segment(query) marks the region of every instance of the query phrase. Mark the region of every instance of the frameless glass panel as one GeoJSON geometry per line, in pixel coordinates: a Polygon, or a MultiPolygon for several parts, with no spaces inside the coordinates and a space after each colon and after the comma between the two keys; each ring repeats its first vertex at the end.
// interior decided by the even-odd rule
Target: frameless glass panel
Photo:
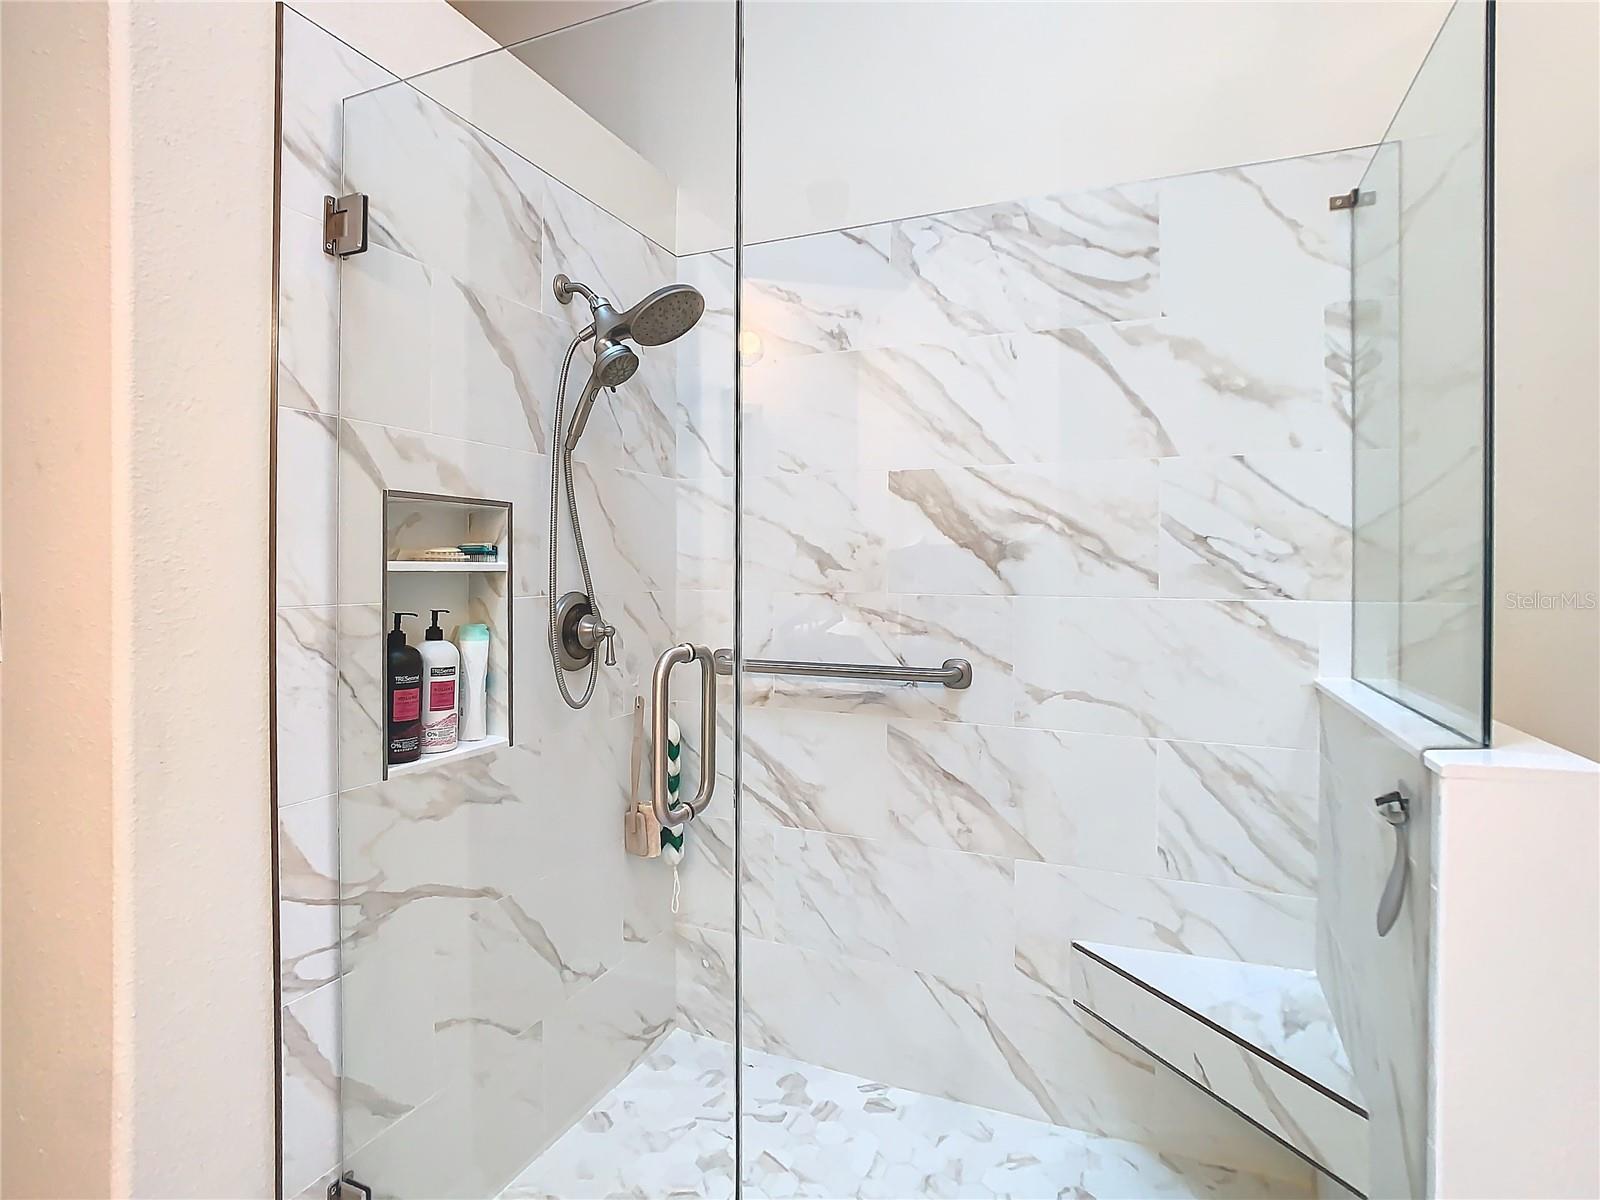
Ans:
{"type": "Polygon", "coordinates": [[[1487,42],[1492,13],[1481,3],[1462,2],[1453,7],[1360,185],[1360,203],[1352,210],[1351,378],[1355,444],[1354,673],[1358,678],[1457,732],[1480,742],[1488,739],[1487,481],[1486,462],[1490,378],[1487,369],[1487,42]]]}
{"type": "MultiPolygon", "coordinates": [[[[732,645],[732,531],[732,12],[677,30],[678,48],[727,83],[689,100],[649,86],[655,17],[622,12],[346,100],[343,140],[345,190],[370,197],[369,249],[341,262],[339,461],[340,846],[343,1166],[379,1195],[401,1197],[731,1195],[733,1178],[731,702],[723,704],[724,777],[704,818],[666,841],[657,827],[628,842],[629,817],[648,804],[652,667],[671,644],[732,645]],[[480,726],[472,692],[477,654],[485,658],[480,726]],[[460,647],[452,706],[449,644],[460,647]],[[435,609],[441,638],[426,636],[435,609]]],[[[697,786],[702,753],[697,682],[681,669],[672,683],[683,725],[671,783],[697,786]]]]}
{"type": "MultiPolygon", "coordinates": [[[[1349,659],[1351,425],[1344,343],[1351,302],[1349,214],[1329,204],[1358,186],[1387,115],[1369,95],[1389,60],[1384,106],[1401,93],[1443,14],[1411,6],[1284,5],[1207,5],[853,3],[746,6],[739,333],[741,582],[740,859],[741,1176],[745,1196],[966,1196],[1316,1194],[1308,1159],[1357,1193],[1412,1194],[1392,1163],[1422,1150],[1420,1043],[1409,1042],[1402,1098],[1367,1094],[1395,1133],[1374,1170],[1350,1062],[1389,1089],[1387,1044],[1369,1036],[1339,1003],[1370,983],[1329,947],[1348,913],[1364,950],[1393,840],[1360,790],[1387,758],[1354,772],[1323,760],[1316,679],[1349,659]],[[1233,1077],[1240,1041],[1318,1081],[1310,1125],[1292,1128],[1273,1088],[1233,1077]],[[1319,1034],[1310,1058],[1263,1030],[1289,1011],[1319,1034]],[[1231,1019],[1230,1067],[1193,1040],[1231,1019]],[[1335,795],[1359,837],[1320,821],[1335,795]]],[[[1407,927],[1376,953],[1425,968],[1407,927]]],[[[1409,1039],[1416,1011],[1409,998],[1384,1014],[1409,1039]]]]}

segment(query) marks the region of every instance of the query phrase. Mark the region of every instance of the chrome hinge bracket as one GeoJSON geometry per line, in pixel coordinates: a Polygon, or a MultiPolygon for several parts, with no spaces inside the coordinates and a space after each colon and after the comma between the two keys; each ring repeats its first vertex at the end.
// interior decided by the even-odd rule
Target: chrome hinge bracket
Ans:
{"type": "Polygon", "coordinates": [[[327,1200],[341,1200],[344,1188],[348,1187],[352,1190],[360,1193],[365,1200],[373,1200],[373,1192],[372,1188],[359,1182],[352,1171],[345,1171],[342,1176],[336,1178],[328,1185],[327,1194],[327,1200]]]}
{"type": "Polygon", "coordinates": [[[353,193],[341,197],[325,196],[323,234],[323,249],[326,254],[343,258],[366,251],[368,247],[368,196],[361,193],[353,193]]]}
{"type": "Polygon", "coordinates": [[[1375,203],[1376,197],[1374,192],[1364,192],[1353,188],[1350,192],[1329,197],[1329,211],[1341,211],[1363,206],[1368,206],[1375,203]]]}

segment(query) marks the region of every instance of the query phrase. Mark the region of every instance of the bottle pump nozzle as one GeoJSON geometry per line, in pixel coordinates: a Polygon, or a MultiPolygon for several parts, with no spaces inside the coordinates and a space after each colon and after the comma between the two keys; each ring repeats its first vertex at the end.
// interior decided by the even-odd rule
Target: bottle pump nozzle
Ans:
{"type": "Polygon", "coordinates": [[[432,617],[432,623],[425,632],[425,640],[443,640],[443,631],[439,624],[439,617],[441,613],[447,614],[452,610],[438,609],[430,610],[432,617]]]}
{"type": "Polygon", "coordinates": [[[414,617],[419,614],[412,612],[396,612],[392,614],[394,623],[388,638],[389,644],[391,648],[405,645],[405,636],[402,626],[402,618],[408,616],[414,617]]]}

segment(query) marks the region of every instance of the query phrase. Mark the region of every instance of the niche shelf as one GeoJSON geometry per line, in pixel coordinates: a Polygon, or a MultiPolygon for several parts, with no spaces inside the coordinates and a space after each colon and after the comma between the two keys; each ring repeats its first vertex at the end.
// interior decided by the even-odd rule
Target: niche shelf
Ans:
{"type": "MultiPolygon", "coordinates": [[[[387,728],[381,732],[380,759],[385,779],[427,771],[505,748],[513,741],[513,647],[511,614],[512,570],[512,505],[500,500],[388,490],[384,494],[383,558],[385,562],[382,633],[374,650],[379,662],[386,661],[385,639],[395,612],[413,612],[419,615],[402,619],[409,645],[421,646],[432,609],[448,610],[439,620],[447,638],[454,641],[460,624],[487,624],[490,634],[486,698],[488,737],[439,754],[425,754],[414,763],[387,764],[387,728]],[[428,561],[411,557],[425,549],[462,544],[488,544],[497,547],[497,558],[484,561],[428,561]]],[[[390,699],[384,694],[385,714],[390,699]]]]}
{"type": "Polygon", "coordinates": [[[436,754],[425,754],[415,762],[388,766],[388,777],[392,778],[422,772],[432,768],[474,757],[504,748],[509,744],[506,738],[492,735],[480,741],[459,743],[456,749],[436,754]]]}
{"type": "Polygon", "coordinates": [[[420,561],[416,560],[392,560],[387,563],[387,571],[398,573],[504,573],[508,570],[505,562],[420,561]]]}

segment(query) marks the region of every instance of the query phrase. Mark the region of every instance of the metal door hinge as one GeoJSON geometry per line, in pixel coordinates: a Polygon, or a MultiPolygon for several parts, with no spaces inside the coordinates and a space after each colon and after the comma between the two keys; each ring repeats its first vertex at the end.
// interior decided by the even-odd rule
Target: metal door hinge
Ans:
{"type": "Polygon", "coordinates": [[[343,258],[366,251],[368,247],[368,196],[361,193],[353,193],[341,197],[325,196],[323,235],[323,250],[329,255],[343,258]]]}
{"type": "Polygon", "coordinates": [[[1358,189],[1353,189],[1349,192],[1329,197],[1329,211],[1340,211],[1373,204],[1377,198],[1374,192],[1363,192],[1358,189]]]}
{"type": "Polygon", "coordinates": [[[330,1183],[327,1190],[327,1200],[341,1200],[343,1189],[347,1187],[361,1194],[364,1200],[373,1200],[373,1192],[372,1188],[359,1182],[352,1171],[347,1171],[330,1183]]]}

